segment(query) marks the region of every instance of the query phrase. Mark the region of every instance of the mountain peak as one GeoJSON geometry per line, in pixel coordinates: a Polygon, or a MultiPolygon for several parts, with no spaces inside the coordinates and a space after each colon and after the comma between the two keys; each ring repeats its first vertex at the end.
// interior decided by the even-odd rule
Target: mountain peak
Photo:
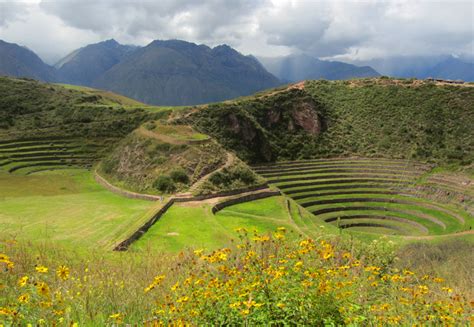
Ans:
{"type": "Polygon", "coordinates": [[[116,40],[112,38],[113,39],[106,40],[99,43],[97,44],[102,44],[108,46],[116,46],[120,45],[116,40]]]}
{"type": "Polygon", "coordinates": [[[198,47],[198,45],[194,43],[182,40],[175,39],[171,39],[169,40],[155,40],[150,43],[147,47],[151,46],[162,47],[166,47],[178,50],[189,49],[193,48],[198,47]]]}

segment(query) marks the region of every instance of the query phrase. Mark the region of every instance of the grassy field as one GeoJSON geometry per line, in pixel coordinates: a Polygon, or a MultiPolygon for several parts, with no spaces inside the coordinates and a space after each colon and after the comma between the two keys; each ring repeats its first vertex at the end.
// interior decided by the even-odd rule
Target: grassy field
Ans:
{"type": "Polygon", "coordinates": [[[153,208],[154,203],[147,201],[127,199],[114,194],[97,184],[88,170],[77,170],[51,171],[26,176],[0,172],[0,214],[1,232],[5,237],[19,239],[41,241],[45,240],[59,242],[71,247],[111,249],[113,245],[122,240],[148,218],[147,211],[153,208]]]}
{"type": "Polygon", "coordinates": [[[251,231],[265,232],[274,231],[278,226],[283,226],[293,231],[298,231],[298,226],[290,219],[283,197],[273,197],[228,207],[215,215],[211,213],[211,204],[200,205],[190,204],[175,204],[139,241],[132,245],[132,250],[145,250],[178,251],[188,248],[204,248],[211,250],[229,243],[231,239],[236,239],[238,235],[236,229],[243,227],[251,231]]]}

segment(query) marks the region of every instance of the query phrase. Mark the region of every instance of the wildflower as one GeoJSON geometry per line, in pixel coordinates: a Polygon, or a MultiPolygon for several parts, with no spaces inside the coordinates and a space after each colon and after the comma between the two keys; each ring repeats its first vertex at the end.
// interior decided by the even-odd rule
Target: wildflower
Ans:
{"type": "Polygon", "coordinates": [[[120,324],[124,321],[123,320],[124,317],[122,313],[114,313],[116,314],[112,314],[108,317],[111,319],[115,322],[115,323],[120,324]]]}
{"type": "Polygon", "coordinates": [[[37,267],[35,268],[37,272],[42,273],[46,273],[48,272],[48,268],[44,266],[40,265],[39,266],[35,266],[37,267]]]}
{"type": "Polygon", "coordinates": [[[284,227],[278,227],[277,230],[279,232],[286,232],[286,228],[284,227]]]}
{"type": "Polygon", "coordinates": [[[285,239],[285,235],[283,233],[279,232],[275,233],[274,234],[274,238],[280,240],[281,240],[285,239]]]}
{"type": "Polygon", "coordinates": [[[12,316],[16,315],[17,312],[14,310],[9,309],[5,307],[0,307],[0,316],[4,315],[5,316],[12,316]]]}
{"type": "Polygon", "coordinates": [[[204,251],[204,249],[198,249],[194,251],[194,254],[199,257],[200,256],[201,256],[204,251]]]}
{"type": "Polygon", "coordinates": [[[448,293],[452,293],[453,291],[451,288],[447,287],[442,287],[442,290],[448,292],[448,293]]]}
{"type": "Polygon", "coordinates": [[[283,309],[286,305],[283,303],[277,303],[276,306],[281,309],[283,309]]]}
{"type": "Polygon", "coordinates": [[[348,252],[344,252],[346,253],[343,253],[342,257],[345,259],[350,259],[351,258],[351,254],[348,252]]]}
{"type": "Polygon", "coordinates": [[[252,239],[256,242],[262,242],[260,243],[266,242],[270,240],[270,237],[268,235],[265,235],[261,236],[257,236],[252,239]]]}
{"type": "Polygon", "coordinates": [[[188,296],[184,296],[180,298],[176,301],[179,303],[185,303],[189,301],[189,297],[188,296]]]}
{"type": "Polygon", "coordinates": [[[58,267],[56,271],[56,275],[59,276],[57,277],[63,280],[67,280],[69,277],[70,272],[69,268],[63,265],[62,265],[58,267]]]}
{"type": "Polygon", "coordinates": [[[5,254],[1,253],[0,254],[0,262],[6,262],[10,261],[9,258],[10,257],[5,254]]]}
{"type": "Polygon", "coordinates": [[[294,268],[298,269],[302,267],[303,266],[303,262],[301,261],[299,261],[294,264],[294,268]]]}
{"type": "Polygon", "coordinates": [[[40,295],[45,296],[49,295],[49,288],[47,284],[43,282],[41,282],[36,285],[37,290],[40,295]]]}
{"type": "Polygon", "coordinates": [[[29,294],[23,294],[18,297],[18,302],[21,303],[25,304],[29,302],[30,297],[29,294]]]}
{"type": "Polygon", "coordinates": [[[250,310],[248,309],[244,309],[239,312],[243,315],[244,315],[244,316],[249,314],[250,312],[250,310]]]}
{"type": "Polygon", "coordinates": [[[25,276],[21,277],[18,281],[18,285],[19,287],[23,287],[26,286],[27,283],[29,278],[28,276],[25,276]]]}
{"type": "Polygon", "coordinates": [[[173,291],[173,292],[177,290],[179,287],[179,282],[177,282],[171,287],[171,291],[173,291]]]}
{"type": "Polygon", "coordinates": [[[53,305],[52,302],[46,301],[48,302],[43,301],[39,303],[39,306],[43,308],[48,308],[52,306],[53,305]]]}
{"type": "Polygon", "coordinates": [[[445,280],[442,278],[434,278],[433,281],[437,283],[443,283],[445,280]]]}
{"type": "Polygon", "coordinates": [[[229,306],[231,308],[236,308],[240,307],[241,304],[242,303],[238,301],[238,302],[231,303],[229,306]]]}

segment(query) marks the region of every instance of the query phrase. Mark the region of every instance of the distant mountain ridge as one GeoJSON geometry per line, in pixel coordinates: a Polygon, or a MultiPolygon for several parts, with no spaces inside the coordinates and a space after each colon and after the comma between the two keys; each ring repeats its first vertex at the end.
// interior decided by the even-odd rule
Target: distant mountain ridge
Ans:
{"type": "Polygon", "coordinates": [[[109,70],[95,81],[92,86],[106,89],[123,94],[147,103],[166,105],[187,105],[214,102],[251,94],[257,91],[277,86],[281,84],[278,79],[266,71],[262,65],[252,57],[245,56],[228,46],[223,45],[212,48],[202,45],[176,40],[163,41],[157,40],[144,47],[139,49],[109,70]]]}
{"type": "Polygon", "coordinates": [[[122,45],[113,39],[94,44],[92,44],[74,51],[69,55],[59,61],[55,66],[57,70],[58,78],[60,81],[73,84],[89,86],[98,78],[108,70],[118,63],[128,54],[132,53],[137,47],[126,45],[122,45]]]}
{"type": "Polygon", "coordinates": [[[258,58],[268,71],[284,81],[291,82],[295,82],[305,80],[321,79],[336,80],[340,80],[353,78],[376,77],[381,75],[371,67],[367,66],[360,67],[355,65],[345,63],[336,61],[332,61],[320,60],[307,55],[291,55],[283,57],[269,58],[258,58]]]}
{"type": "Polygon", "coordinates": [[[430,77],[435,78],[457,80],[462,80],[468,82],[474,82],[474,60],[467,58],[458,58],[451,56],[432,56],[428,57],[416,56],[406,56],[382,58],[364,61],[354,61],[353,64],[364,65],[369,65],[373,67],[383,75],[406,78],[417,78],[422,79],[430,77]]]}
{"type": "Polygon", "coordinates": [[[271,74],[253,56],[245,56],[227,45],[218,46],[214,48],[178,40],[157,40],[144,47],[122,45],[112,39],[100,43],[92,44],[76,50],[62,59],[53,67],[45,64],[31,51],[18,45],[5,42],[0,43],[0,74],[17,77],[27,77],[41,80],[96,87],[117,92],[143,102],[158,105],[192,105],[220,101],[252,94],[261,90],[278,86],[282,83],[271,74]]]}
{"type": "Polygon", "coordinates": [[[55,69],[46,64],[32,51],[25,47],[12,43],[5,42],[0,39],[0,75],[5,75],[15,77],[27,77],[44,81],[54,81],[56,78],[55,69]]]}

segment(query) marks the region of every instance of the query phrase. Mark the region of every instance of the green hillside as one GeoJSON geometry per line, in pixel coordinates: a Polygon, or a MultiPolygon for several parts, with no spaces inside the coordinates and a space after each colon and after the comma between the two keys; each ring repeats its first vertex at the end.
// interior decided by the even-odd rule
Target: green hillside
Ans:
{"type": "Polygon", "coordinates": [[[147,106],[121,96],[105,92],[93,92],[89,89],[49,84],[23,79],[0,78],[0,167],[11,172],[21,169],[44,169],[50,167],[58,168],[71,166],[90,167],[99,160],[107,150],[145,121],[163,117],[167,111],[162,111],[155,108],[148,110],[147,106]]]}
{"type": "Polygon", "coordinates": [[[380,78],[348,81],[309,81],[297,88],[260,94],[254,97],[231,102],[211,105],[204,109],[194,111],[183,120],[214,137],[226,147],[235,151],[243,158],[252,162],[291,160],[316,157],[347,156],[353,155],[413,159],[441,163],[471,164],[474,159],[474,130],[471,125],[474,120],[474,88],[467,86],[438,85],[434,83],[416,80],[395,80],[380,78]]]}

